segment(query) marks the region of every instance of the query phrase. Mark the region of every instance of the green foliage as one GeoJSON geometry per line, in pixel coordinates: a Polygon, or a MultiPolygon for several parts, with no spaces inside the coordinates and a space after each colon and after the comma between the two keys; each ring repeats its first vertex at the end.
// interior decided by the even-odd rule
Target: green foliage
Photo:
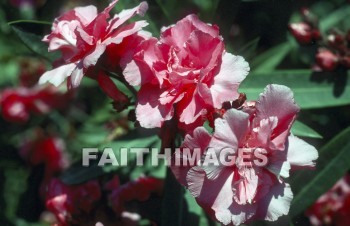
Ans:
{"type": "Polygon", "coordinates": [[[259,95],[267,84],[281,84],[290,87],[294,94],[296,102],[302,109],[309,109],[330,107],[339,106],[350,104],[350,73],[344,73],[334,74],[313,72],[309,70],[278,70],[270,72],[254,72],[250,73],[241,85],[240,91],[247,94],[248,99],[252,100],[257,99],[259,95]]]}
{"type": "Polygon", "coordinates": [[[50,25],[50,23],[43,22],[39,21],[16,21],[9,23],[9,24],[13,30],[21,40],[30,50],[48,60],[52,62],[60,56],[57,52],[53,53],[49,53],[48,50],[48,46],[46,43],[42,42],[42,37],[39,36],[31,32],[26,31],[18,25],[38,24],[43,25],[50,25]]]}
{"type": "Polygon", "coordinates": [[[291,209],[289,214],[291,217],[295,217],[307,208],[317,200],[317,198],[330,189],[350,168],[350,143],[349,139],[350,135],[350,127],[349,127],[334,138],[319,151],[319,158],[317,162],[317,169],[314,171],[303,172],[301,173],[291,181],[292,187],[299,190],[292,203],[291,209]]]}
{"type": "Polygon", "coordinates": [[[16,220],[16,214],[18,207],[19,209],[21,195],[26,191],[27,187],[27,180],[29,176],[28,169],[21,166],[14,162],[6,161],[6,163],[4,160],[0,162],[0,168],[3,173],[4,179],[5,179],[3,183],[4,194],[7,194],[3,197],[4,199],[4,209],[2,213],[6,217],[8,221],[13,222],[16,220]]]}
{"type": "Polygon", "coordinates": [[[292,134],[303,137],[317,138],[319,139],[323,137],[317,132],[311,128],[304,124],[299,121],[295,121],[291,130],[292,134]]]}
{"type": "Polygon", "coordinates": [[[262,72],[260,73],[265,73],[272,72],[281,62],[291,50],[292,46],[290,42],[285,42],[270,49],[264,52],[258,56],[253,59],[250,63],[250,66],[252,70],[252,72],[257,73],[262,72]]]}

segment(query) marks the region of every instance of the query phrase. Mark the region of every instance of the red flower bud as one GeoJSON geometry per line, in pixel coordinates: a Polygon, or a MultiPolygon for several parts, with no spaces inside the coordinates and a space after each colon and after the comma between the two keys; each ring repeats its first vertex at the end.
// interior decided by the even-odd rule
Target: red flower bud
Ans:
{"type": "Polygon", "coordinates": [[[311,43],[313,39],[313,35],[311,26],[309,24],[303,22],[299,23],[289,24],[289,29],[291,33],[300,44],[309,44],[311,43]]]}
{"type": "Polygon", "coordinates": [[[113,107],[119,112],[125,109],[129,103],[129,99],[125,94],[121,92],[110,77],[106,75],[102,72],[100,72],[97,79],[100,87],[114,102],[113,103],[113,107]]]}
{"type": "Polygon", "coordinates": [[[333,33],[327,37],[327,44],[331,47],[335,49],[341,53],[345,53],[347,50],[346,42],[345,37],[344,35],[337,33],[333,33]]]}
{"type": "Polygon", "coordinates": [[[326,49],[320,49],[316,56],[316,62],[317,64],[322,70],[327,71],[332,71],[336,69],[339,63],[339,60],[337,55],[336,55],[332,52],[326,49]]]}

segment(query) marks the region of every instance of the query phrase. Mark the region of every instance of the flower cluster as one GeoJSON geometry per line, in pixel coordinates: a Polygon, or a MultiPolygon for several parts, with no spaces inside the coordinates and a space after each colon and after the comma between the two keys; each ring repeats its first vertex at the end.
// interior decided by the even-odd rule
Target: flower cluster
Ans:
{"type": "Polygon", "coordinates": [[[92,211],[101,197],[101,192],[99,183],[96,181],[90,181],[84,184],[76,186],[68,186],[63,183],[57,179],[52,179],[49,183],[47,187],[46,201],[46,205],[47,209],[53,213],[56,217],[58,221],[60,226],[64,226],[74,224],[81,224],[85,222],[86,218],[92,211]]]}
{"type": "MultiPolygon", "coordinates": [[[[240,83],[246,78],[250,69],[248,63],[241,57],[227,52],[217,26],[204,23],[195,15],[186,16],[175,24],[162,29],[160,38],[152,37],[141,29],[148,24],[144,21],[123,24],[136,14],[143,15],[148,6],[145,2],[132,9],[123,11],[108,21],[109,13],[118,1],[113,1],[100,15],[93,6],[75,8],[55,20],[52,33],[44,37],[44,41],[49,43],[49,51],[61,51],[63,57],[55,63],[55,68],[43,74],[40,83],[48,81],[57,86],[61,84],[68,76],[68,87],[77,87],[84,75],[96,80],[101,88],[114,102],[114,107],[119,111],[124,110],[131,102],[127,96],[119,90],[111,78],[117,79],[136,95],[136,104],[135,113],[138,124],[145,128],[161,128],[163,144],[173,144],[176,133],[186,134],[182,147],[191,149],[202,148],[202,158],[212,156],[236,157],[228,164],[196,164],[184,166],[172,166],[172,170],[179,182],[186,187],[210,216],[225,225],[236,225],[258,219],[273,221],[288,213],[293,194],[289,185],[284,180],[294,168],[313,168],[318,155],[316,149],[290,133],[291,127],[299,110],[293,98],[293,93],[289,88],[279,85],[269,85],[256,101],[246,101],[246,97],[238,91],[240,83]],[[256,164],[256,154],[264,155],[269,161],[263,165],[256,164]],[[207,121],[215,129],[212,135],[202,125],[207,121]],[[231,156],[220,155],[224,150],[229,148],[231,156]],[[208,148],[213,148],[214,152],[204,151],[208,148]],[[242,158],[242,153],[246,154],[247,158],[242,158]]],[[[114,211],[120,215],[124,210],[124,203],[133,200],[146,200],[152,192],[158,192],[162,185],[159,181],[151,179],[142,179],[120,187],[118,178],[107,185],[105,189],[114,190],[109,197],[114,211]]],[[[72,207],[67,200],[84,199],[88,196],[84,185],[71,193],[65,187],[55,193],[55,185],[63,187],[55,180],[51,188],[53,194],[48,196],[48,207],[61,220],[61,212],[71,212],[70,216],[74,215],[73,208],[89,212],[92,204],[100,198],[100,193],[95,189],[87,204],[72,207]],[[61,199],[54,205],[56,197],[66,197],[61,199]]],[[[320,36],[316,26],[311,24],[311,18],[309,23],[291,27],[294,35],[300,37],[299,41],[304,44],[318,40],[320,36]]],[[[183,158],[181,150],[175,153],[175,158],[183,158]]]]}
{"type": "Polygon", "coordinates": [[[67,185],[58,179],[54,178],[50,181],[47,187],[46,200],[46,208],[53,213],[58,221],[56,225],[60,226],[77,225],[89,225],[94,224],[98,221],[103,223],[109,225],[108,217],[100,212],[107,208],[103,205],[106,203],[110,203],[112,208],[115,212],[117,218],[121,225],[136,225],[134,224],[128,224],[132,217],[130,212],[128,212],[125,206],[126,202],[135,201],[140,201],[140,202],[148,200],[150,195],[154,193],[159,195],[162,191],[163,187],[163,181],[152,177],[141,177],[140,179],[121,185],[117,176],[114,177],[114,178],[104,184],[97,180],[91,180],[82,184],[76,185],[67,185]],[[109,192],[108,201],[104,200],[102,193],[104,190],[109,192]]]}
{"type": "Polygon", "coordinates": [[[307,210],[306,215],[308,215],[310,219],[311,224],[315,226],[329,225],[346,226],[350,221],[349,211],[350,211],[350,175],[346,175],[338,181],[328,192],[324,194],[307,210]]]}
{"type": "Polygon", "coordinates": [[[318,27],[318,21],[315,15],[314,15],[307,9],[302,9],[301,11],[303,18],[304,22],[295,23],[289,24],[289,29],[291,33],[294,37],[300,44],[305,45],[318,44],[318,51],[315,57],[316,64],[313,70],[320,71],[333,71],[340,67],[348,69],[350,68],[350,51],[349,47],[350,41],[350,30],[344,33],[335,29],[331,30],[328,35],[322,35],[318,27]]]}

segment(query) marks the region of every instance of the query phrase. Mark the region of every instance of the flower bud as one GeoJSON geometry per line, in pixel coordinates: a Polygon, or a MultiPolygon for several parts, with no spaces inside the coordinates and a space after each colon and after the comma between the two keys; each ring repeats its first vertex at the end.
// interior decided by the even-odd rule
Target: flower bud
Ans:
{"type": "Polygon", "coordinates": [[[305,45],[305,44],[309,44],[311,43],[313,39],[313,35],[311,26],[309,24],[302,22],[300,23],[294,23],[289,25],[289,29],[291,33],[299,43],[305,45]]]}
{"type": "Polygon", "coordinates": [[[327,71],[332,71],[336,69],[339,63],[339,60],[337,55],[336,55],[332,52],[326,49],[320,49],[316,56],[316,62],[317,64],[322,70],[327,71]]]}

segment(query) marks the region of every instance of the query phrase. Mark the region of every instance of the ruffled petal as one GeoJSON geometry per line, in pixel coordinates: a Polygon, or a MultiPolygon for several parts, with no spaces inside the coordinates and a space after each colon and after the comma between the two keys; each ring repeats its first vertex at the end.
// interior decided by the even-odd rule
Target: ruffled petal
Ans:
{"type": "Polygon", "coordinates": [[[148,5],[147,2],[141,2],[139,5],[131,9],[122,10],[118,15],[110,21],[110,25],[108,29],[111,31],[112,31],[117,28],[121,25],[123,24],[129,19],[137,14],[141,16],[145,16],[144,15],[148,9],[148,5]]]}
{"type": "Polygon", "coordinates": [[[158,99],[161,92],[154,86],[143,86],[138,94],[138,103],[136,109],[136,115],[137,119],[142,127],[149,128],[161,127],[164,121],[172,119],[173,113],[173,109],[172,105],[161,105],[158,99]]]}
{"type": "Polygon", "coordinates": [[[298,168],[303,167],[308,167],[313,168],[316,164],[316,160],[318,157],[318,153],[316,149],[311,145],[300,139],[292,135],[288,137],[288,141],[287,160],[291,165],[293,168],[293,166],[298,168]]]}
{"type": "Polygon", "coordinates": [[[273,132],[274,136],[271,137],[271,141],[272,149],[284,150],[286,141],[290,133],[291,126],[295,119],[296,115],[299,111],[299,107],[295,103],[292,91],[288,87],[281,85],[277,85],[273,84],[266,87],[264,93],[260,95],[260,97],[256,104],[257,115],[254,121],[254,127],[258,127],[261,120],[270,118],[271,117],[277,117],[278,121],[278,125],[276,127],[273,132]]]}
{"type": "Polygon", "coordinates": [[[243,57],[233,55],[229,53],[224,53],[222,57],[222,63],[220,69],[218,73],[214,78],[213,84],[210,88],[215,108],[221,108],[223,102],[235,100],[239,97],[238,88],[240,84],[245,78],[248,74],[250,69],[249,64],[245,61],[243,57]]]}
{"type": "Polygon", "coordinates": [[[204,127],[197,127],[193,132],[193,137],[189,134],[186,135],[183,143],[180,149],[175,152],[172,163],[171,167],[172,171],[179,182],[187,187],[186,179],[188,172],[191,168],[196,166],[197,162],[196,160],[200,160],[202,155],[208,146],[212,136],[208,133],[204,127]],[[190,165],[193,161],[194,165],[190,165]],[[176,165],[176,163],[180,163],[180,165],[176,165]]]}
{"type": "Polygon", "coordinates": [[[74,63],[70,63],[72,64],[66,64],[46,72],[41,76],[39,80],[39,84],[43,84],[47,82],[49,82],[57,87],[58,86],[62,84],[68,76],[70,76],[75,68],[76,68],[76,64],[74,63]]]}
{"type": "Polygon", "coordinates": [[[280,217],[288,214],[291,202],[293,198],[293,194],[291,190],[290,185],[285,183],[277,183],[272,187],[270,188],[270,192],[263,198],[258,202],[258,207],[256,215],[253,219],[263,219],[269,221],[275,221],[280,217]]]}

